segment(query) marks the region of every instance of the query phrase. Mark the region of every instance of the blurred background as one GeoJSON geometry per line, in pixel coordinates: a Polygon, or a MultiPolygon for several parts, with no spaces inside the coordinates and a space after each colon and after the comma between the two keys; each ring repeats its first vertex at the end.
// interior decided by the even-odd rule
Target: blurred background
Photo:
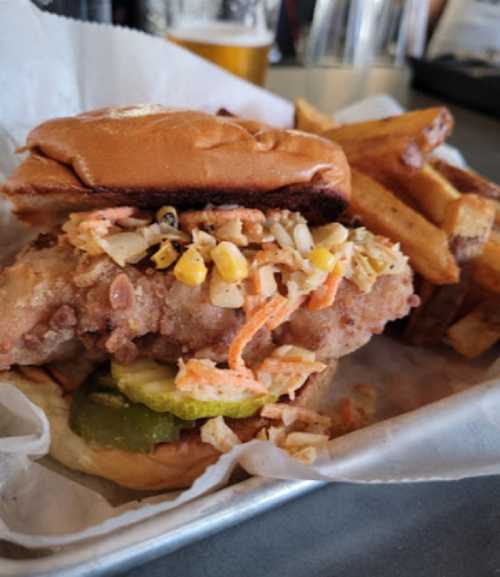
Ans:
{"type": "MultiPolygon", "coordinates": [[[[322,70],[323,78],[337,77],[336,104],[341,105],[373,92],[372,79],[385,79],[380,87],[388,92],[398,92],[391,84],[391,77],[398,86],[405,84],[500,118],[500,0],[32,0],[43,10],[84,20],[127,26],[176,42],[254,83],[274,88],[273,77],[267,74],[268,66],[322,70]],[[343,90],[343,82],[349,78],[349,90],[343,90]]],[[[307,97],[307,84],[296,88],[307,97]]],[[[318,94],[310,94],[313,100],[318,102],[318,94]]],[[[292,85],[295,79],[292,73],[288,78],[292,85]]],[[[317,81],[311,90],[319,90],[317,81]]]]}

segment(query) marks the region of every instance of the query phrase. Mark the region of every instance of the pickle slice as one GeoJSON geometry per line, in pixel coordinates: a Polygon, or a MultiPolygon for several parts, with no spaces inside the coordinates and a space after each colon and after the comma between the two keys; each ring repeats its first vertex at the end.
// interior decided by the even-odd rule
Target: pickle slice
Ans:
{"type": "Polygon", "coordinates": [[[92,375],[87,382],[75,392],[70,409],[70,427],[74,432],[88,441],[105,448],[116,448],[133,452],[150,453],[158,443],[178,441],[181,429],[193,427],[193,423],[183,421],[171,414],[155,412],[143,405],[130,402],[125,396],[115,389],[104,386],[99,382],[100,378],[92,375]]]}
{"type": "Polygon", "coordinates": [[[264,404],[276,402],[276,397],[272,395],[250,396],[237,400],[228,401],[216,400],[200,400],[192,398],[187,393],[176,389],[175,382],[176,368],[159,364],[151,360],[141,360],[129,365],[124,365],[112,362],[112,375],[117,387],[127,398],[136,403],[142,403],[154,411],[171,413],[181,419],[190,420],[220,416],[235,418],[244,418],[254,415],[264,404]]]}

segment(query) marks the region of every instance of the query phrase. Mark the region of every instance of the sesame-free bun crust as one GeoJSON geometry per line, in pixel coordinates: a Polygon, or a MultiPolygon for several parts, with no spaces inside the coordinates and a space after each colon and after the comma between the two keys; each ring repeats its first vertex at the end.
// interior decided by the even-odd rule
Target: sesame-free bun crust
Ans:
{"type": "MultiPolygon", "coordinates": [[[[202,442],[198,431],[188,431],[183,433],[180,440],[176,442],[159,444],[152,454],[134,453],[116,449],[99,448],[91,445],[69,428],[70,396],[63,396],[62,390],[57,383],[52,380],[43,369],[31,367],[24,369],[25,375],[13,371],[0,374],[1,382],[10,382],[23,392],[29,399],[43,410],[49,420],[51,435],[50,456],[69,468],[108,479],[122,486],[138,490],[178,489],[187,487],[211,465],[218,460],[220,453],[210,445],[202,442]]],[[[259,417],[227,421],[243,443],[251,440],[268,421],[259,417]]],[[[317,392],[319,388],[330,385],[334,370],[335,363],[329,369],[318,375],[313,375],[303,389],[310,387],[317,392]]],[[[307,405],[303,398],[299,403],[302,407],[307,405]]]]}
{"type": "Polygon", "coordinates": [[[293,130],[278,129],[250,120],[217,116],[195,111],[170,109],[159,106],[138,106],[122,108],[107,108],[72,117],[54,119],[39,125],[28,135],[27,146],[31,154],[17,169],[4,187],[4,192],[13,202],[17,213],[26,220],[39,221],[72,211],[106,206],[127,205],[149,208],[170,204],[180,208],[198,208],[208,204],[237,204],[256,208],[277,207],[301,211],[313,221],[332,220],[345,206],[350,196],[350,173],[346,159],[339,145],[320,137],[293,130]]]}

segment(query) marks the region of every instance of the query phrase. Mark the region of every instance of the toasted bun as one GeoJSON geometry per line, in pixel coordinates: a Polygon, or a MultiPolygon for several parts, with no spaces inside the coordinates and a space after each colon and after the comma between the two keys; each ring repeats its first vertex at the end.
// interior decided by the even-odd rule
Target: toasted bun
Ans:
{"type": "MultiPolygon", "coordinates": [[[[134,453],[116,449],[98,448],[89,444],[81,437],[75,434],[69,427],[69,397],[63,397],[61,388],[41,369],[29,368],[24,375],[15,372],[1,373],[2,381],[12,383],[45,412],[50,424],[51,434],[50,456],[69,468],[108,479],[126,487],[139,490],[178,489],[187,487],[211,465],[218,460],[220,453],[210,445],[202,442],[197,431],[185,432],[179,442],[159,444],[152,454],[134,453]]],[[[259,417],[253,417],[248,419],[230,420],[229,424],[242,442],[250,441],[268,421],[259,417]]],[[[313,375],[302,389],[298,404],[307,406],[305,391],[310,387],[316,396],[319,389],[323,388],[331,382],[335,366],[335,362],[329,369],[320,374],[313,375]]]]}
{"type": "Polygon", "coordinates": [[[334,218],[348,203],[350,192],[350,172],[345,156],[338,145],[321,137],[292,130],[277,129],[254,121],[228,117],[214,116],[202,112],[169,109],[159,106],[139,106],[135,107],[102,109],[77,116],[50,120],[35,128],[28,136],[27,146],[31,154],[17,169],[4,187],[4,192],[13,202],[17,213],[24,219],[38,222],[73,211],[105,206],[128,205],[150,208],[168,204],[183,208],[198,208],[208,204],[238,204],[255,208],[278,207],[301,211],[314,222],[334,218]]]}

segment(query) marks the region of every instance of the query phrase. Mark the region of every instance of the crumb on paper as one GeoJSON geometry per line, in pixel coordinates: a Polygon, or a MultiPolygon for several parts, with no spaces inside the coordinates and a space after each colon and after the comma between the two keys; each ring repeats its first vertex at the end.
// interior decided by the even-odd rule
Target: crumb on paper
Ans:
{"type": "Polygon", "coordinates": [[[352,387],[352,394],[341,398],[338,402],[332,416],[333,425],[332,430],[334,437],[347,433],[366,426],[373,423],[375,420],[379,397],[379,393],[376,387],[370,384],[358,384],[352,387]]]}
{"type": "Polygon", "coordinates": [[[211,445],[219,451],[223,453],[229,452],[232,448],[241,443],[240,439],[238,437],[227,425],[222,416],[218,416],[207,421],[201,428],[201,441],[211,445]]]}
{"type": "Polygon", "coordinates": [[[306,464],[311,464],[316,460],[318,453],[317,449],[328,442],[330,438],[330,431],[332,424],[331,418],[320,414],[313,410],[302,407],[292,406],[285,403],[277,403],[264,406],[261,412],[261,416],[276,421],[281,421],[282,426],[270,426],[260,430],[257,437],[261,440],[268,440],[284,450],[292,457],[306,464]]]}

